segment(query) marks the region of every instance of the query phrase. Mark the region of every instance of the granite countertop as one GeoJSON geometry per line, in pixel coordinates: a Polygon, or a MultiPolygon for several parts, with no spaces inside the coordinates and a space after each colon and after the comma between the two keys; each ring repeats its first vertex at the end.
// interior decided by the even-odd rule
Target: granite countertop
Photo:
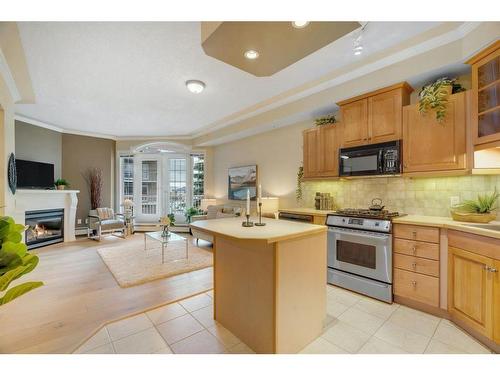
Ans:
{"type": "Polygon", "coordinates": [[[313,208],[288,208],[286,209],[279,209],[279,212],[284,212],[300,214],[307,214],[317,216],[327,216],[327,214],[335,212],[334,210],[317,210],[313,208]]]}
{"type": "Polygon", "coordinates": [[[498,225],[500,228],[500,221],[493,221],[488,224],[467,223],[456,221],[449,217],[426,216],[422,215],[407,215],[404,216],[393,218],[392,222],[395,224],[410,224],[415,225],[437,227],[444,228],[480,235],[498,239],[500,239],[500,231],[490,229],[486,229],[488,225],[498,225]],[[474,224],[474,227],[469,226],[474,224]]]}
{"type": "MultiPolygon", "coordinates": [[[[244,218],[240,217],[229,218],[206,220],[197,221],[191,224],[191,227],[214,235],[218,235],[243,240],[263,240],[270,243],[301,237],[309,235],[323,233],[327,231],[327,227],[322,225],[317,225],[305,223],[265,218],[261,220],[267,224],[264,226],[243,227],[241,224],[244,218]]],[[[257,218],[253,217],[249,220],[256,222],[257,218]]]]}

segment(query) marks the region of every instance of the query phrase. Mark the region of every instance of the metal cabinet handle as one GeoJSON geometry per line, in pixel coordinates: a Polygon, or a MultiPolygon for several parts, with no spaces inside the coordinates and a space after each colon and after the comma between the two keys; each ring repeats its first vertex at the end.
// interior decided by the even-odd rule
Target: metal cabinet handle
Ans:
{"type": "Polygon", "coordinates": [[[417,283],[417,281],[413,280],[412,283],[413,287],[416,287],[417,283]]]}
{"type": "Polygon", "coordinates": [[[417,231],[413,230],[415,231],[412,231],[413,238],[415,239],[417,235],[417,231]]]}
{"type": "Polygon", "coordinates": [[[417,246],[415,245],[412,247],[413,255],[416,255],[417,251],[417,246]]]}
{"type": "Polygon", "coordinates": [[[404,168],[408,168],[408,164],[406,163],[403,164],[404,168]]]}
{"type": "Polygon", "coordinates": [[[415,269],[416,269],[417,263],[415,262],[412,263],[412,268],[415,269]]]}
{"type": "Polygon", "coordinates": [[[494,273],[498,272],[498,270],[496,268],[492,267],[488,267],[488,271],[494,273]]]}

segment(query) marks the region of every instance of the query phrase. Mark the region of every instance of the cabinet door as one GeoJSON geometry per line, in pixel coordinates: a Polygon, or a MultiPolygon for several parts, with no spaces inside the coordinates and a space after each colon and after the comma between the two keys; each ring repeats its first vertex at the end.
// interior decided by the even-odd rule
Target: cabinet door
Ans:
{"type": "Polygon", "coordinates": [[[364,99],[349,103],[341,106],[342,122],[343,126],[342,145],[344,147],[352,147],[368,143],[368,128],[367,107],[368,99],[364,99]]]}
{"type": "Polygon", "coordinates": [[[319,128],[315,128],[303,131],[303,157],[304,177],[317,177],[319,172],[319,155],[320,151],[319,142],[319,128]]]}
{"type": "Polygon", "coordinates": [[[494,273],[488,271],[488,267],[493,267],[493,259],[453,247],[449,247],[448,264],[448,309],[451,316],[464,322],[480,333],[489,338],[493,337],[493,277],[494,273]]]}
{"type": "Polygon", "coordinates": [[[401,139],[402,135],[402,89],[397,89],[391,91],[379,94],[368,98],[368,136],[370,143],[377,143],[401,139]]]}
{"type": "Polygon", "coordinates": [[[332,125],[328,125],[320,127],[319,138],[320,147],[319,160],[319,174],[323,177],[334,177],[338,176],[338,171],[339,163],[338,159],[340,124],[336,124],[332,125]]]}
{"type": "Polygon", "coordinates": [[[465,92],[450,96],[446,118],[442,123],[436,121],[434,112],[430,111],[424,115],[420,114],[416,105],[403,107],[403,156],[404,160],[403,167],[404,172],[418,172],[466,169],[466,99],[470,96],[465,92]]]}
{"type": "Polygon", "coordinates": [[[493,294],[494,298],[493,302],[494,318],[493,323],[494,321],[494,341],[498,344],[500,344],[500,260],[495,260],[494,262],[493,279],[494,277],[493,294]]]}
{"type": "Polygon", "coordinates": [[[474,144],[480,144],[497,141],[500,141],[500,50],[499,48],[476,63],[472,66],[472,82],[473,92],[472,109],[474,144]]]}

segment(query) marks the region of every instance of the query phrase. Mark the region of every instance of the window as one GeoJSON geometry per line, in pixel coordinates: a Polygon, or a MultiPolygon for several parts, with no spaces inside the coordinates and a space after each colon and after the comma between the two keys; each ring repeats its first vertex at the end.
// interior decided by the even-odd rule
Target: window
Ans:
{"type": "Polygon", "coordinates": [[[183,215],[186,209],[187,195],[187,160],[184,158],[171,158],[169,161],[169,213],[183,215]]]}
{"type": "Polygon", "coordinates": [[[203,154],[191,154],[192,168],[192,206],[199,208],[201,203],[201,200],[204,196],[204,163],[205,159],[203,154]]]}
{"type": "Polygon", "coordinates": [[[129,199],[134,200],[134,160],[133,156],[129,155],[120,156],[121,185],[120,198],[120,203],[122,203],[125,199],[129,199]]]}
{"type": "Polygon", "coordinates": [[[142,214],[151,215],[156,215],[158,211],[158,161],[154,160],[145,160],[141,162],[142,168],[142,189],[141,204],[142,214]]]}

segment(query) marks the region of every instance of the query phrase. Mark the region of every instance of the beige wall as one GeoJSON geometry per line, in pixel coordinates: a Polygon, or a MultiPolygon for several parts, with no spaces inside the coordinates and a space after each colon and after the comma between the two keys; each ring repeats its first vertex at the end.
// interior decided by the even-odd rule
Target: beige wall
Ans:
{"type": "MultiPolygon", "coordinates": [[[[296,205],[295,200],[296,176],[298,169],[302,164],[302,130],[311,126],[311,122],[302,122],[294,125],[249,137],[244,139],[214,147],[214,196],[224,203],[227,199],[227,180],[228,168],[232,167],[256,164],[258,168],[258,179],[262,187],[264,196],[275,196],[280,198],[280,207],[290,207],[296,205]]],[[[238,201],[232,202],[236,204],[242,204],[238,201]]]]}
{"type": "Polygon", "coordinates": [[[7,177],[7,162],[9,154],[14,151],[15,144],[14,125],[14,104],[7,88],[1,76],[0,77],[0,115],[2,118],[0,121],[0,214],[11,215],[14,207],[14,196],[8,188],[7,177]]]}
{"type": "Polygon", "coordinates": [[[15,153],[17,159],[27,160],[54,164],[54,179],[61,178],[62,150],[62,134],[58,132],[15,120],[15,153]]]}
{"type": "Polygon", "coordinates": [[[70,189],[80,190],[76,219],[82,219],[82,223],[84,223],[90,209],[90,195],[87,183],[84,176],[85,172],[90,168],[98,167],[102,169],[103,173],[103,187],[102,206],[113,207],[114,187],[115,140],[104,139],[70,134],[62,134],[62,175],[68,180],[71,185],[70,189]]]}

